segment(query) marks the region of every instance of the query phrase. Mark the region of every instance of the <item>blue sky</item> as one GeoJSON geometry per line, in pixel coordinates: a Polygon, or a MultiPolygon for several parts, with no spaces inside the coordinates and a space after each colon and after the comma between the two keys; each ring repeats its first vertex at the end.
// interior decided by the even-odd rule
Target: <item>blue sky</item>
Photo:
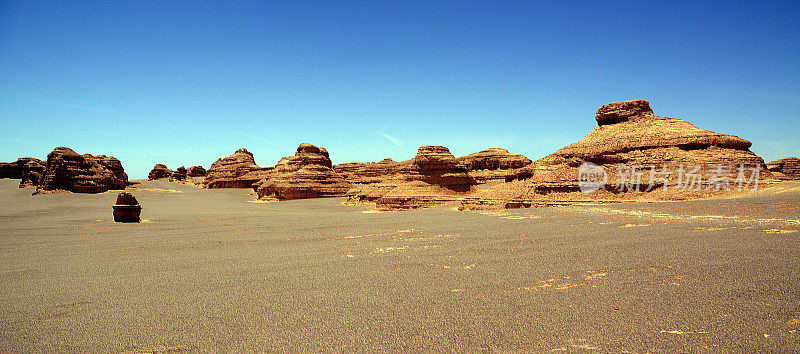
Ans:
{"type": "Polygon", "coordinates": [[[600,105],[618,100],[647,99],[657,115],[680,117],[702,128],[737,135],[754,142],[751,150],[768,160],[800,154],[800,6],[797,2],[693,2],[593,2],[509,1],[409,2],[265,1],[247,2],[161,1],[31,2],[0,0],[0,161],[12,161],[21,156],[45,157],[55,146],[68,146],[79,152],[118,156],[132,179],[144,178],[156,162],[172,167],[209,164],[241,147],[249,148],[261,166],[273,165],[304,141],[327,148],[335,162],[411,159],[420,145],[446,145],[457,156],[497,146],[537,159],[583,137],[595,126],[594,113],[600,105]]]}

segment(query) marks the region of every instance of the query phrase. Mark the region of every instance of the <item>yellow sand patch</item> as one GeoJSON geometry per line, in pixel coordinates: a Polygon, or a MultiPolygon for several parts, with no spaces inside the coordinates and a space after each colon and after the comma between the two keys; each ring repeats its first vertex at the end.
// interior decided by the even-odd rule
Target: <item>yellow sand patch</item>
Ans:
{"type": "Polygon", "coordinates": [[[624,225],[618,227],[626,227],[624,228],[631,227],[636,227],[649,226],[652,224],[629,224],[631,223],[624,225]]]}
{"type": "Polygon", "coordinates": [[[793,325],[800,324],[800,319],[795,319],[797,318],[793,319],[787,322],[787,324],[793,325]]]}
{"type": "Polygon", "coordinates": [[[141,218],[140,223],[152,223],[155,221],[151,219],[142,219],[141,218]]]}
{"type": "Polygon", "coordinates": [[[799,230],[792,230],[774,229],[767,229],[762,231],[765,233],[770,234],[783,234],[794,233],[798,231],[799,230]]]}
{"type": "Polygon", "coordinates": [[[253,203],[255,203],[262,204],[278,202],[278,200],[250,200],[246,202],[253,203]]]}
{"type": "Polygon", "coordinates": [[[662,333],[664,333],[680,335],[689,334],[707,334],[710,332],[696,331],[691,331],[673,330],[669,331],[663,330],[659,332],[662,333]]]}
{"type": "Polygon", "coordinates": [[[450,292],[461,292],[467,290],[463,288],[458,288],[456,289],[451,289],[450,292]]]}
{"type": "Polygon", "coordinates": [[[404,246],[400,247],[393,247],[379,248],[374,250],[370,252],[370,254],[381,253],[387,253],[397,251],[403,251],[408,249],[408,246],[404,246]]]}
{"type": "Polygon", "coordinates": [[[183,193],[183,192],[178,190],[172,189],[149,188],[148,188],[134,188],[131,190],[140,191],[149,191],[158,192],[177,193],[183,193]]]}

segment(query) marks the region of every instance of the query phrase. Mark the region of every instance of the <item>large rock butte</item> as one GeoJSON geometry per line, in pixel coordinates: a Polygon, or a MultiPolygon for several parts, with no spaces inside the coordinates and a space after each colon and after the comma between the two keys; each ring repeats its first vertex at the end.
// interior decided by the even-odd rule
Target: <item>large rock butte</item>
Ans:
{"type": "Polygon", "coordinates": [[[530,178],[496,186],[464,201],[461,208],[475,209],[567,204],[579,202],[613,202],[627,200],[672,200],[701,198],[716,194],[737,191],[737,171],[741,167],[744,174],[742,187],[753,188],[745,183],[755,176],[758,180],[773,179],[762,159],[749,150],[750,142],[738,137],[701,129],[681,119],[656,116],[644,99],[611,103],[599,108],[595,117],[598,125],[583,139],[565,147],[523,168],[530,178]],[[608,181],[593,193],[580,193],[579,170],[584,161],[597,164],[608,181]],[[692,170],[699,165],[697,172],[692,170]]]}
{"type": "Polygon", "coordinates": [[[304,142],[297,149],[295,155],[283,158],[275,165],[273,172],[267,177],[252,186],[261,200],[284,200],[343,196],[353,186],[346,182],[343,175],[335,172],[327,150],[304,142]]]}
{"type": "Polygon", "coordinates": [[[445,146],[423,146],[418,149],[417,155],[407,164],[401,164],[395,175],[385,181],[354,188],[348,191],[348,204],[375,203],[377,210],[402,210],[428,207],[459,200],[466,196],[476,192],[477,181],[468,175],[468,171],[450,152],[445,146]]]}
{"type": "Polygon", "coordinates": [[[203,183],[206,188],[252,188],[253,184],[270,175],[272,171],[273,167],[260,167],[256,164],[252,153],[244,148],[240,148],[234,154],[221,158],[214,162],[206,172],[206,176],[203,183]]]}
{"type": "Polygon", "coordinates": [[[783,180],[800,180],[800,158],[794,157],[786,157],[788,158],[783,158],[770,162],[766,164],[767,168],[771,171],[776,178],[783,180]]]}
{"type": "Polygon", "coordinates": [[[119,160],[111,156],[99,155],[95,156],[88,154],[81,155],[66,147],[58,147],[48,154],[43,177],[40,182],[36,193],[41,193],[45,191],[60,190],[82,193],[99,193],[114,189],[124,189],[128,184],[128,178],[119,160]]]}

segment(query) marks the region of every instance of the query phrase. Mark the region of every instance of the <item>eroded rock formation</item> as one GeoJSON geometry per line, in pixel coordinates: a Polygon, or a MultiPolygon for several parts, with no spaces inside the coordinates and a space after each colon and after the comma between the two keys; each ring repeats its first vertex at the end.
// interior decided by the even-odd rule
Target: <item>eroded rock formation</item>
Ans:
{"type": "Polygon", "coordinates": [[[474,178],[470,177],[467,170],[450,152],[445,146],[424,146],[419,148],[416,156],[407,164],[402,164],[396,174],[388,180],[382,182],[354,188],[348,192],[348,204],[375,203],[378,210],[400,210],[422,208],[459,200],[475,192],[477,183],[474,178]]]}
{"type": "Polygon", "coordinates": [[[499,185],[463,202],[462,208],[473,209],[555,204],[591,201],[615,201],[637,199],[664,200],[698,198],[738,189],[737,180],[739,169],[745,178],[742,182],[752,181],[751,176],[761,180],[772,178],[762,159],[748,150],[752,143],[741,138],[701,129],[681,119],[655,116],[646,100],[614,102],[599,108],[595,118],[598,125],[584,138],[522,169],[530,175],[529,179],[499,185]],[[580,189],[579,171],[584,161],[596,164],[607,180],[595,193],[582,193],[580,189]]]}
{"type": "Polygon", "coordinates": [[[150,180],[155,180],[163,178],[167,178],[171,177],[174,171],[168,169],[166,165],[162,164],[156,164],[150,172],[149,171],[148,178],[150,180]]]}
{"type": "Polygon", "coordinates": [[[183,181],[187,179],[187,170],[184,166],[180,166],[172,175],[170,178],[171,181],[183,181]]]}
{"type": "Polygon", "coordinates": [[[794,157],[786,157],[788,158],[783,158],[770,162],[766,164],[767,168],[771,171],[776,178],[783,180],[800,180],[800,158],[794,157]]]}
{"type": "Polygon", "coordinates": [[[346,182],[344,176],[334,171],[327,150],[303,142],[297,149],[295,155],[282,158],[276,165],[268,178],[263,179],[253,186],[261,200],[270,199],[283,200],[343,196],[353,186],[346,182]]]}
{"type": "Polygon", "coordinates": [[[124,189],[128,184],[128,178],[119,160],[111,156],[99,155],[95,156],[88,154],[81,155],[66,147],[56,147],[48,156],[43,176],[37,189],[37,193],[54,190],[62,190],[83,193],[100,193],[112,189],[124,189]]]}
{"type": "Polygon", "coordinates": [[[251,188],[253,184],[270,175],[273,167],[260,167],[256,164],[252,153],[244,148],[240,148],[233,154],[219,159],[207,170],[206,177],[203,183],[206,188],[251,188]]]}
{"type": "Polygon", "coordinates": [[[487,183],[511,181],[519,178],[520,168],[524,167],[532,163],[531,159],[519,154],[512,154],[506,150],[501,148],[492,148],[457,158],[457,161],[463,165],[468,171],[469,175],[476,179],[480,183],[487,183]]]}
{"type": "Polygon", "coordinates": [[[382,182],[394,176],[401,167],[401,166],[410,164],[410,161],[396,162],[389,157],[378,162],[370,162],[366,163],[360,162],[352,162],[340,164],[333,167],[336,172],[342,174],[348,182],[355,184],[366,184],[382,182]]]}
{"type": "Polygon", "coordinates": [[[195,165],[188,168],[187,173],[188,177],[204,177],[206,174],[206,169],[199,165],[195,165]]]}

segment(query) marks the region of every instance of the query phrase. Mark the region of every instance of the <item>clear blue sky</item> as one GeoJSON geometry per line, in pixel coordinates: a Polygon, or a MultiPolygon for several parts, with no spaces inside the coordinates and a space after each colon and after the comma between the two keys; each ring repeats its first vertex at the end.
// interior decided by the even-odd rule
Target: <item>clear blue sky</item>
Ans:
{"type": "Polygon", "coordinates": [[[800,5],[796,2],[660,2],[649,5],[638,2],[561,2],[556,1],[418,2],[258,1],[254,2],[146,1],[35,2],[0,0],[0,161],[12,161],[21,156],[44,158],[55,146],[68,146],[79,152],[118,156],[132,179],[144,178],[154,164],[207,166],[240,147],[248,148],[262,167],[275,164],[280,157],[292,154],[299,143],[307,142],[328,148],[335,162],[411,159],[420,145],[438,144],[449,147],[456,156],[492,147],[500,147],[537,159],[585,136],[595,125],[594,114],[599,105],[615,101],[640,98],[649,100],[657,115],[681,117],[705,129],[737,135],[754,142],[752,150],[767,160],[800,155],[800,5]]]}

